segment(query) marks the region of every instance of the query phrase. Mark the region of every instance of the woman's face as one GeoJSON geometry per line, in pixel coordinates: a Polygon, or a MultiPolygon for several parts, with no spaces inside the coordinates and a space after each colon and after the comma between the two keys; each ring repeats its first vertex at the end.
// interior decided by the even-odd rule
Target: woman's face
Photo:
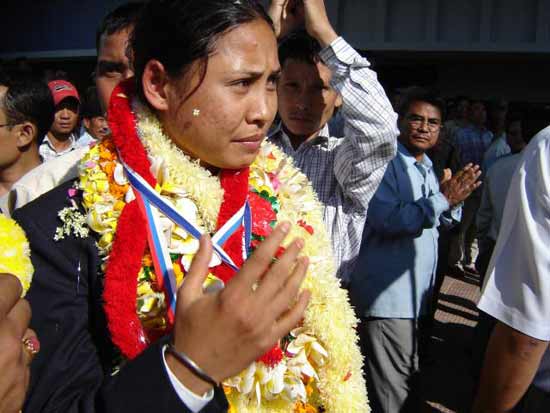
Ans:
{"type": "Polygon", "coordinates": [[[198,65],[194,65],[187,76],[169,81],[173,87],[169,87],[166,98],[167,110],[159,112],[159,117],[166,133],[184,152],[197,159],[207,166],[226,169],[238,169],[250,165],[258,154],[260,146],[275,116],[277,107],[276,83],[280,71],[276,39],[272,30],[266,22],[259,19],[237,27],[219,38],[213,54],[209,59],[204,77],[201,84],[201,70],[197,70],[198,65]],[[199,84],[199,88],[187,97],[199,84]]]}

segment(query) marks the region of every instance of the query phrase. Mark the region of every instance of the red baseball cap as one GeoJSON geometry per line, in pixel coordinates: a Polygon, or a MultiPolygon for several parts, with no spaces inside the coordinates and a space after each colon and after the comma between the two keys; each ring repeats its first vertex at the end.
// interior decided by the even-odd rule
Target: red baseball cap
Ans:
{"type": "Polygon", "coordinates": [[[80,104],[80,100],[78,92],[75,86],[69,82],[64,80],[54,80],[48,83],[48,85],[53,97],[55,106],[56,106],[64,99],[70,97],[75,98],[80,104]]]}

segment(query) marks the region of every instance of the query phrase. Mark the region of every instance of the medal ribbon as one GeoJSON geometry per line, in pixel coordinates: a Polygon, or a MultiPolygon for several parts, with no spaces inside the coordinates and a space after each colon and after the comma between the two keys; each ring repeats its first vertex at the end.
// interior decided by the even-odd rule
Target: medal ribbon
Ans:
{"type": "MultiPolygon", "coordinates": [[[[134,191],[136,198],[147,224],[148,241],[155,270],[159,284],[165,291],[167,300],[168,317],[171,324],[174,320],[177,291],[176,281],[172,263],[160,222],[159,212],[162,213],[176,225],[183,229],[197,240],[202,236],[203,230],[185,218],[175,207],[160,196],[145,179],[127,165],[124,165],[127,177],[134,191]]],[[[251,240],[252,219],[249,203],[247,199],[244,204],[212,237],[213,250],[218,254],[222,261],[235,271],[239,271],[231,257],[226,253],[223,247],[224,243],[244,224],[244,231],[243,258],[247,258],[251,240]]]]}

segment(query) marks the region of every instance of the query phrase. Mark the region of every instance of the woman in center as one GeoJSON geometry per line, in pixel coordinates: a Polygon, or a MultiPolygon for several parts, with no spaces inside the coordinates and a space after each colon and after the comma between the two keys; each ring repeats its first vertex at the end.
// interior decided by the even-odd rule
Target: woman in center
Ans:
{"type": "MultiPolygon", "coordinates": [[[[368,412],[361,357],[354,328],[357,323],[346,293],[336,279],[330,244],[323,224],[321,207],[308,180],[279,149],[264,141],[277,110],[276,82],[280,71],[274,27],[262,7],[252,0],[169,0],[148,2],[135,27],[132,42],[135,78],[120,84],[112,94],[108,115],[113,137],[94,145],[82,161],[78,183],[87,227],[81,225],[73,204],[60,213],[61,224],[56,239],[94,235],[104,264],[100,268],[104,278],[103,300],[110,338],[125,359],[132,360],[163,335],[173,333],[175,350],[183,351],[199,365],[200,371],[222,385],[233,412],[368,412]],[[175,305],[177,290],[191,269],[193,258],[212,248],[204,289],[213,297],[227,290],[245,262],[279,224],[290,223],[287,237],[276,256],[285,259],[285,249],[300,250],[304,258],[296,260],[296,267],[309,265],[301,288],[310,292],[296,296],[296,307],[310,300],[302,319],[288,331],[265,353],[233,377],[215,376],[214,354],[202,353],[233,350],[215,347],[216,331],[209,332],[205,313],[186,325],[178,324],[178,317],[193,298],[179,294],[178,309],[175,305]],[[203,340],[203,352],[191,349],[192,340],[203,340]],[[199,241],[201,234],[210,234],[212,242],[199,241]]],[[[173,372],[181,367],[181,358],[166,350],[166,363],[173,372]]],[[[251,287],[249,294],[262,294],[262,279],[251,287]]],[[[278,304],[266,299],[264,312],[278,304]]],[[[254,330],[253,320],[263,320],[256,314],[249,315],[254,330]]]]}
{"type": "MultiPolygon", "coordinates": [[[[226,394],[235,411],[314,411],[343,412],[366,411],[365,389],[361,373],[361,361],[354,330],[355,319],[344,291],[339,288],[319,205],[308,181],[277,148],[263,141],[278,109],[276,85],[280,69],[277,53],[277,42],[270,20],[259,6],[245,0],[232,2],[222,1],[153,2],[148,4],[132,35],[136,78],[135,89],[126,83],[114,91],[109,116],[115,143],[124,162],[136,171],[144,170],[143,178],[184,217],[203,232],[210,233],[237,268],[279,221],[288,221],[293,225],[289,238],[303,239],[302,254],[309,258],[308,274],[302,286],[312,294],[303,321],[267,353],[239,375],[224,381],[226,394]],[[235,216],[239,223],[238,230],[219,240],[214,234],[235,216]],[[251,228],[246,227],[246,212],[239,215],[246,203],[251,211],[251,228]],[[135,123],[135,132],[128,127],[129,118],[135,123]],[[138,160],[138,154],[144,150],[148,156],[138,160]]],[[[159,296],[158,273],[161,269],[162,251],[153,252],[148,246],[141,262],[138,278],[138,317],[148,340],[155,339],[171,322],[167,309],[171,300],[159,296]]],[[[178,284],[200,245],[191,232],[163,216],[159,216],[159,229],[170,257],[171,267],[164,278],[173,273],[178,284]]],[[[235,273],[235,269],[215,251],[210,266],[209,284],[225,285],[235,273]]],[[[109,323],[113,324],[120,313],[117,299],[109,299],[109,293],[119,294],[116,283],[109,280],[111,265],[107,265],[105,288],[106,307],[109,323]]],[[[141,346],[115,334],[121,329],[111,326],[114,341],[130,357],[141,346]]],[[[116,234],[113,249],[119,240],[123,250],[132,248],[116,234]]],[[[99,209],[92,204],[87,206],[89,213],[99,209]]],[[[110,247],[107,242],[103,249],[108,256],[110,247]]],[[[126,229],[120,223],[116,232],[126,229]]]]}

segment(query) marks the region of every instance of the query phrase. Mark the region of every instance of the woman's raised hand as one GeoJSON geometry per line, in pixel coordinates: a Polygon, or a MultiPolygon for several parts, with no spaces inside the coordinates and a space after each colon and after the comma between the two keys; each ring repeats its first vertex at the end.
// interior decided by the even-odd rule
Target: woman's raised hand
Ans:
{"type": "MultiPolygon", "coordinates": [[[[300,239],[294,240],[273,264],[273,260],[290,227],[289,223],[281,223],[273,232],[254,252],[223,290],[216,293],[204,293],[202,286],[207,275],[212,249],[211,239],[207,236],[201,237],[200,248],[178,293],[174,339],[176,349],[185,353],[193,360],[211,377],[218,382],[239,373],[268,350],[301,321],[309,299],[309,291],[298,292],[306,274],[308,263],[307,257],[299,257],[304,241],[300,239]]],[[[203,394],[210,386],[193,375],[168,354],[167,361],[171,369],[186,386],[197,394],[203,394]]]]}

